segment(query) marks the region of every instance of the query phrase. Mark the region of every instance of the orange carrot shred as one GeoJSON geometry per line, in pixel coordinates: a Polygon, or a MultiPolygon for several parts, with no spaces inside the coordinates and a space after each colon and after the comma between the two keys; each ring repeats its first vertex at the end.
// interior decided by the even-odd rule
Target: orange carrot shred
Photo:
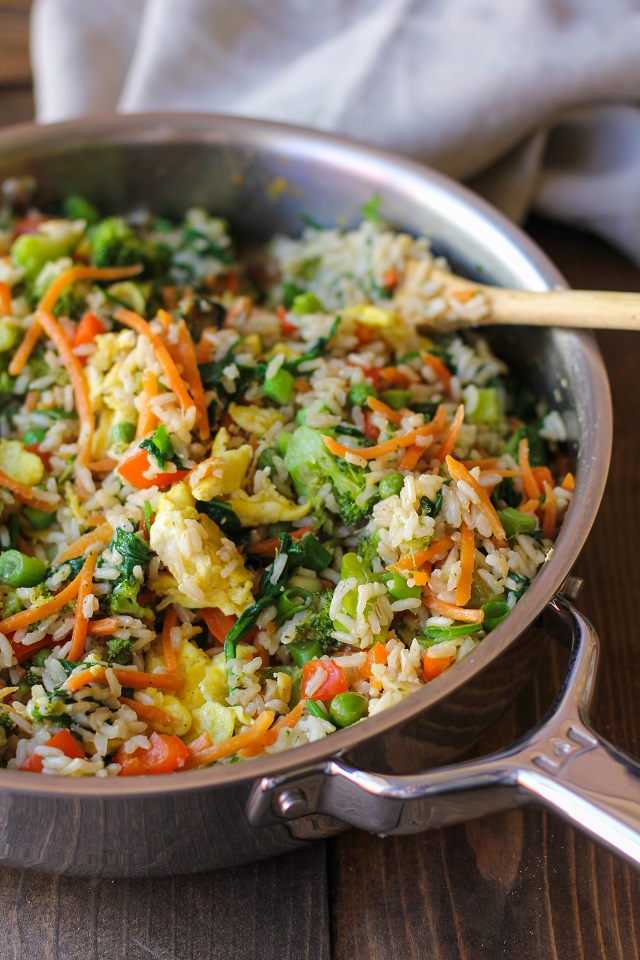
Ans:
{"type": "Polygon", "coordinates": [[[368,459],[374,459],[392,452],[398,449],[413,446],[417,437],[422,436],[427,436],[442,428],[436,424],[436,417],[433,421],[404,435],[394,437],[375,446],[351,449],[344,446],[329,436],[323,435],[324,444],[334,456],[344,457],[349,453],[368,459]]]}
{"type": "Polygon", "coordinates": [[[456,413],[449,429],[440,447],[434,456],[440,463],[444,462],[445,458],[450,454],[454,447],[460,430],[464,420],[464,405],[460,404],[457,409],[456,413]]]}
{"type": "MultiPolygon", "coordinates": [[[[113,671],[116,678],[123,687],[141,689],[151,686],[161,689],[176,690],[185,684],[184,678],[173,675],[154,673],[148,673],[136,670],[120,669],[113,667],[113,671]]],[[[66,682],[66,688],[71,692],[75,692],[90,683],[106,684],[106,667],[90,667],[68,678],[66,682]]]]}
{"type": "MultiPolygon", "coordinates": [[[[198,417],[197,421],[202,441],[210,437],[210,429],[205,394],[200,373],[194,344],[184,319],[181,319],[178,324],[178,343],[169,346],[169,351],[173,359],[181,365],[183,373],[198,411],[198,417]]],[[[165,324],[165,328],[173,322],[170,314],[163,310],[158,310],[158,318],[165,324]]]]}
{"type": "Polygon", "coordinates": [[[113,634],[118,629],[122,626],[120,622],[116,617],[106,617],[98,620],[93,620],[89,622],[87,631],[89,635],[105,636],[113,634]]]}
{"type": "Polygon", "coordinates": [[[544,490],[545,498],[543,506],[543,518],[542,529],[543,537],[547,539],[552,539],[554,534],[557,520],[557,504],[553,493],[553,489],[551,485],[545,481],[544,484],[544,490]]]}
{"type": "Polygon", "coordinates": [[[209,763],[232,755],[242,749],[253,746],[261,742],[265,734],[273,722],[274,718],[274,712],[265,709],[254,719],[250,728],[243,733],[238,734],[202,750],[192,756],[185,765],[186,769],[209,763]]]}
{"type": "Polygon", "coordinates": [[[15,480],[0,469],[0,488],[9,490],[18,501],[50,513],[55,511],[56,507],[52,506],[50,502],[40,497],[38,489],[30,487],[15,480]]]}
{"type": "Polygon", "coordinates": [[[12,301],[11,290],[9,286],[6,282],[0,282],[0,316],[8,316],[12,314],[12,301]]]}
{"type": "Polygon", "coordinates": [[[113,535],[113,530],[110,523],[104,521],[101,525],[83,535],[63,549],[58,555],[55,560],[56,567],[62,564],[93,550],[101,550],[111,539],[113,535]]]}
{"type": "Polygon", "coordinates": [[[518,454],[518,459],[520,470],[522,474],[523,489],[528,499],[538,499],[540,495],[540,489],[530,466],[528,441],[525,436],[519,443],[518,454]]]}
{"type": "Polygon", "coordinates": [[[446,394],[450,396],[450,386],[452,377],[451,373],[441,359],[430,353],[426,352],[422,352],[421,357],[423,361],[433,372],[442,383],[446,394]]]}
{"type": "Polygon", "coordinates": [[[57,612],[76,597],[80,588],[83,570],[65,587],[65,588],[39,606],[20,611],[0,621],[0,632],[6,635],[52,615],[57,612]]]}
{"type": "Polygon", "coordinates": [[[401,470],[413,470],[424,453],[426,453],[427,448],[416,444],[408,448],[407,449],[399,465],[401,470]]]}
{"type": "Polygon", "coordinates": [[[142,391],[140,399],[140,406],[135,439],[140,440],[153,430],[154,430],[158,422],[157,418],[152,409],[152,399],[157,396],[159,392],[156,376],[152,370],[146,369],[143,374],[142,379],[142,391]]]}
{"type": "Polygon", "coordinates": [[[482,623],[484,619],[484,612],[480,609],[461,608],[442,600],[431,594],[427,594],[423,601],[429,608],[438,614],[458,621],[476,623],[482,623]]]}
{"type": "Polygon", "coordinates": [[[178,623],[178,615],[173,605],[167,609],[165,616],[162,634],[162,651],[165,667],[168,674],[172,674],[176,672],[177,668],[177,655],[171,637],[171,631],[178,623]]]}
{"type": "Polygon", "coordinates": [[[78,661],[84,653],[89,619],[84,612],[84,600],[92,591],[93,578],[96,562],[96,554],[90,554],[87,559],[80,574],[80,583],[77,597],[74,624],[70,649],[68,655],[70,661],[78,661]]]}
{"type": "Polygon", "coordinates": [[[128,706],[136,713],[138,717],[145,721],[150,725],[154,724],[159,724],[163,726],[175,727],[176,721],[172,716],[154,705],[144,703],[129,697],[120,696],[118,699],[120,703],[128,706]]]}
{"type": "Polygon", "coordinates": [[[73,352],[71,345],[61,326],[52,314],[46,310],[39,308],[35,315],[35,319],[53,342],[69,375],[73,389],[76,409],[80,420],[77,463],[85,467],[90,461],[93,442],[94,426],[94,419],[87,380],[81,363],[73,352]]]}
{"type": "Polygon", "coordinates": [[[460,572],[455,594],[456,604],[461,607],[465,607],[471,597],[472,582],[473,576],[475,556],[475,531],[464,523],[461,528],[460,565],[460,572]]]}
{"type": "Polygon", "coordinates": [[[302,698],[294,708],[288,714],[283,716],[268,730],[259,743],[240,751],[240,756],[243,758],[254,756],[264,751],[265,747],[270,746],[275,743],[281,730],[294,727],[302,715],[307,701],[302,698]]]}
{"type": "Polygon", "coordinates": [[[506,538],[504,529],[495,509],[486,492],[464,465],[450,456],[446,456],[446,462],[451,476],[457,482],[463,481],[475,491],[479,501],[479,508],[485,516],[491,528],[492,532],[498,540],[505,540],[506,538]]]}
{"type": "Polygon", "coordinates": [[[396,563],[390,566],[389,569],[398,571],[407,570],[414,568],[421,568],[424,564],[433,560],[438,556],[450,550],[453,545],[453,540],[448,536],[443,536],[431,543],[428,549],[417,551],[402,558],[396,563]]]}
{"type": "MultiPolygon", "coordinates": [[[[84,265],[72,266],[52,282],[38,305],[38,309],[47,312],[51,312],[59,297],[67,286],[80,279],[104,280],[119,280],[128,278],[136,275],[143,269],[141,265],[134,265],[125,267],[101,268],[84,265]]],[[[23,340],[15,352],[8,369],[11,376],[18,376],[23,370],[42,332],[42,327],[36,312],[36,315],[23,340]]]]}
{"type": "Polygon", "coordinates": [[[183,412],[196,405],[189,393],[163,340],[151,327],[143,317],[129,309],[119,308],[114,315],[117,321],[131,328],[139,334],[146,337],[154,349],[156,357],[160,364],[171,388],[178,398],[183,412]]]}
{"type": "Polygon", "coordinates": [[[372,396],[367,396],[367,404],[371,410],[380,414],[399,426],[402,419],[401,413],[392,409],[386,404],[377,398],[372,396]]]}

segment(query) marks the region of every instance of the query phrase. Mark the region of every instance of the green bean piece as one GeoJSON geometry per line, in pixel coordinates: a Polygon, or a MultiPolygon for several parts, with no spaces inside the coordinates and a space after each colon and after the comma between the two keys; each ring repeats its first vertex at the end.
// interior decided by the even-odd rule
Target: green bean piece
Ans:
{"type": "Polygon", "coordinates": [[[411,396],[410,391],[406,390],[391,389],[380,393],[380,400],[382,401],[393,410],[400,410],[408,406],[411,396]]]}
{"type": "Polygon", "coordinates": [[[0,554],[0,582],[16,587],[29,587],[37,585],[45,579],[47,567],[43,561],[26,555],[17,550],[11,549],[0,554]]]}
{"type": "Polygon", "coordinates": [[[296,642],[288,645],[287,649],[291,656],[295,664],[299,667],[303,667],[307,661],[321,658],[324,652],[321,644],[315,640],[305,640],[296,642]]]}
{"type": "Polygon", "coordinates": [[[326,720],[328,718],[326,713],[322,706],[317,702],[313,700],[309,699],[307,702],[307,708],[309,712],[314,716],[318,718],[326,720]]]}
{"type": "Polygon", "coordinates": [[[363,695],[353,692],[347,692],[336,695],[331,702],[329,710],[331,720],[339,727],[346,727],[351,725],[366,716],[368,705],[367,700],[363,695]]]}
{"type": "Polygon", "coordinates": [[[263,388],[266,396],[280,404],[286,404],[291,398],[293,391],[294,378],[292,374],[281,366],[273,377],[265,378],[263,388]]]}
{"type": "Polygon", "coordinates": [[[404,477],[400,472],[394,471],[386,476],[380,481],[379,490],[380,498],[383,499],[395,495],[399,495],[404,483],[404,477]]]}
{"type": "Polygon", "coordinates": [[[421,595],[421,588],[417,586],[410,587],[404,577],[394,572],[382,573],[382,579],[385,584],[390,595],[396,599],[402,600],[407,599],[418,599],[421,595]]]}

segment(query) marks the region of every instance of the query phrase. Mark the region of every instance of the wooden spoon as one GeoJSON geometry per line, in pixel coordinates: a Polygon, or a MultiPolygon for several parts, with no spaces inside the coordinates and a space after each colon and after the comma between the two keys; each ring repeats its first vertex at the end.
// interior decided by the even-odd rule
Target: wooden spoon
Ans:
{"type": "Polygon", "coordinates": [[[491,286],[466,279],[441,269],[433,269],[429,277],[443,285],[445,293],[450,296],[478,291],[486,295],[489,305],[489,313],[477,319],[469,320],[458,318],[451,323],[452,327],[503,324],[605,329],[640,330],[640,293],[564,289],[539,292],[509,289],[491,286]]]}

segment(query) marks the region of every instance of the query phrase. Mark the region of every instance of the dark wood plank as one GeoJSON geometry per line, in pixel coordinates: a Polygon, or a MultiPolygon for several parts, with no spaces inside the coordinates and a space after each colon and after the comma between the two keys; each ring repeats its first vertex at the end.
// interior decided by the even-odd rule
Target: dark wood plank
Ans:
{"type": "Polygon", "coordinates": [[[1,955],[4,960],[136,960],[227,960],[244,956],[257,960],[329,960],[329,927],[324,845],[318,844],[295,855],[195,877],[128,881],[100,881],[32,874],[16,870],[0,870],[0,902],[3,906],[0,922],[1,955]]]}
{"type": "MultiPolygon", "coordinates": [[[[331,912],[334,960],[384,960],[427,956],[444,960],[495,960],[500,957],[524,960],[628,960],[639,957],[640,875],[559,820],[536,811],[516,811],[427,835],[378,840],[352,831],[330,843],[331,912]]],[[[640,718],[636,709],[640,693],[635,601],[640,592],[640,565],[635,552],[640,536],[640,456],[638,368],[640,344],[634,334],[608,333],[598,336],[611,381],[616,426],[612,468],[602,507],[575,571],[588,583],[580,604],[602,636],[601,693],[595,724],[605,735],[632,753],[640,754],[640,718]]],[[[594,238],[540,221],[531,221],[530,230],[576,287],[640,290],[640,272],[610,248],[594,238]]],[[[552,651],[547,674],[541,674],[479,746],[478,752],[488,752],[523,732],[542,714],[559,682],[563,658],[552,651]]]]}
{"type": "Polygon", "coordinates": [[[31,0],[0,0],[0,85],[19,85],[29,83],[31,75],[29,52],[28,30],[31,0]]]}

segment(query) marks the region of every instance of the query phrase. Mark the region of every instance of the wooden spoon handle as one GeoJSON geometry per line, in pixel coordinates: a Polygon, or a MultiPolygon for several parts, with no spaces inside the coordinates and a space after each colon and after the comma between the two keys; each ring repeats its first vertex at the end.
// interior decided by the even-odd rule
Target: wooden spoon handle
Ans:
{"type": "Polygon", "coordinates": [[[503,324],[605,329],[640,330],[640,293],[579,290],[556,290],[541,292],[514,290],[479,284],[443,271],[433,271],[434,278],[443,283],[450,295],[460,292],[478,290],[487,295],[490,306],[490,314],[477,321],[477,325],[503,324]]]}

